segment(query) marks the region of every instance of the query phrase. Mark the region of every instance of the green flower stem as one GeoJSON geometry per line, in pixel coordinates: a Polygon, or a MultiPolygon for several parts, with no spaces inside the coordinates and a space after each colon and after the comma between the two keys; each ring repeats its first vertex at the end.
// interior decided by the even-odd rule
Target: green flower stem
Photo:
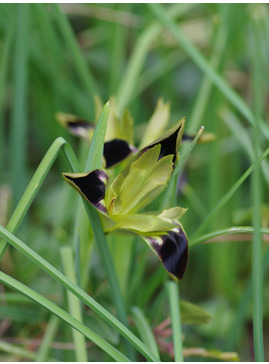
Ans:
{"type": "MultiPolygon", "coordinates": [[[[15,236],[0,225],[0,236],[7,241],[18,250],[35,263],[63,286],[65,287],[95,312],[112,326],[123,336],[132,343],[135,348],[146,358],[151,361],[158,361],[154,354],[126,327],[118,320],[111,314],[106,310],[91,297],[84,292],[81,288],[77,286],[67,278],[58,270],[35,252],[15,236]]],[[[28,294],[27,296],[31,298],[28,294]]],[[[23,291],[19,291],[23,293],[23,291]]]]}
{"type": "MultiPolygon", "coordinates": [[[[103,263],[107,278],[111,288],[111,292],[113,300],[118,312],[118,316],[121,322],[126,326],[128,326],[128,321],[123,299],[112,258],[102,226],[97,212],[93,206],[83,199],[84,205],[93,230],[96,242],[96,247],[103,263]]],[[[103,154],[103,149],[105,136],[109,113],[109,102],[107,102],[103,108],[97,123],[90,146],[87,161],[85,167],[85,171],[89,171],[102,168],[103,154]]],[[[128,343],[124,341],[128,355],[135,361],[134,350],[128,343]]]]}
{"type": "Polygon", "coordinates": [[[85,86],[88,93],[88,97],[90,98],[90,95],[93,99],[94,94],[98,93],[97,85],[96,84],[85,59],[82,54],[77,42],[75,36],[66,16],[60,9],[59,4],[51,4],[59,26],[60,30],[62,33],[65,42],[72,55],[74,61],[74,65],[77,72],[82,82],[85,86]]]}
{"type": "Polygon", "coordinates": [[[22,293],[30,298],[37,303],[56,315],[75,329],[84,335],[98,346],[114,359],[117,361],[128,361],[128,359],[110,344],[100,337],[87,327],[74,318],[69,314],[52,302],[46,298],[42,296],[33,290],[14,279],[15,278],[10,277],[2,272],[0,272],[0,282],[15,290],[22,293]]]}
{"type": "Polygon", "coordinates": [[[148,346],[158,359],[159,362],[160,360],[160,356],[158,346],[157,344],[151,328],[143,312],[140,308],[135,306],[131,310],[134,318],[134,322],[137,328],[144,343],[148,346]]]}
{"type": "MultiPolygon", "coordinates": [[[[254,231],[254,227],[250,226],[240,226],[236,227],[231,227],[219,230],[200,236],[196,238],[192,238],[190,241],[189,246],[192,247],[211,239],[220,236],[224,235],[239,234],[246,234],[253,233],[254,231]]],[[[269,228],[260,228],[260,233],[269,235],[269,228]]]]}
{"type": "Polygon", "coordinates": [[[58,328],[60,324],[60,320],[58,316],[52,315],[48,323],[45,334],[36,356],[35,361],[38,362],[44,362],[48,360],[48,353],[50,349],[50,345],[54,338],[57,332],[58,328]]]}
{"type": "Polygon", "coordinates": [[[208,214],[204,220],[193,235],[192,234],[191,240],[197,237],[206,227],[211,220],[212,216],[213,216],[226,204],[241,185],[247,178],[251,173],[253,171],[255,163],[259,163],[269,155],[269,148],[267,148],[259,157],[244,173],[236,182],[225,195],[221,198],[217,204],[208,214]]]}
{"type": "Polygon", "coordinates": [[[182,362],[184,361],[183,354],[182,337],[181,328],[180,307],[179,302],[180,302],[179,291],[179,287],[176,283],[172,281],[168,281],[166,284],[166,288],[168,292],[169,299],[170,305],[171,318],[173,335],[173,342],[175,357],[175,362],[182,362]]]}
{"type": "MultiPolygon", "coordinates": [[[[149,3],[148,6],[152,12],[159,20],[163,25],[169,29],[175,38],[179,43],[181,47],[190,57],[193,61],[208,77],[213,83],[224,95],[239,112],[248,120],[251,125],[255,125],[255,118],[253,113],[246,103],[230,86],[216,71],[204,57],[200,52],[184,35],[179,27],[171,17],[168,13],[166,9],[163,4],[155,3],[149,3]]],[[[267,126],[263,120],[261,126],[261,130],[268,140],[269,138],[269,131],[268,124],[267,126]]]]}
{"type": "MultiPolygon", "coordinates": [[[[63,267],[64,273],[69,280],[77,284],[75,270],[72,253],[72,249],[69,247],[62,247],[61,250],[61,256],[63,267]]],[[[75,356],[77,362],[88,362],[87,355],[87,351],[86,346],[85,337],[78,332],[79,331],[72,329],[75,349],[75,356]]],[[[67,295],[69,310],[70,314],[76,319],[80,322],[84,322],[82,320],[81,304],[78,298],[71,293],[72,292],[67,291],[67,295]]]]}
{"type": "MultiPolygon", "coordinates": [[[[62,147],[66,142],[63,138],[60,137],[55,140],[51,146],[42,160],[30,182],[18,204],[8,224],[7,223],[7,228],[10,232],[15,233],[20,225],[32,202],[40,188],[44,180],[55,160],[58,154],[62,147]]],[[[5,241],[1,239],[0,242],[0,260],[1,260],[6,250],[8,245],[5,241]]],[[[66,145],[65,150],[69,150],[69,148],[66,145]]]]}

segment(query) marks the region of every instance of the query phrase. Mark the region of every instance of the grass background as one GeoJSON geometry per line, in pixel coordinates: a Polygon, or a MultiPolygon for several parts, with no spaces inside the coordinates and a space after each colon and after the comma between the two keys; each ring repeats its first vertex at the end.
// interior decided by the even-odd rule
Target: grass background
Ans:
{"type": "MultiPolygon", "coordinates": [[[[120,114],[129,107],[135,123],[135,140],[137,144],[160,96],[171,103],[171,124],[186,115],[186,132],[196,133],[202,124],[207,132],[216,133],[215,141],[195,146],[180,176],[175,204],[189,209],[181,221],[191,241],[203,234],[235,226],[254,226],[254,234],[218,235],[212,244],[197,245],[191,248],[188,268],[180,287],[180,297],[204,308],[213,317],[209,323],[201,325],[183,325],[183,348],[199,348],[238,352],[240,360],[249,360],[262,358],[261,318],[263,314],[265,353],[268,339],[268,309],[266,304],[269,293],[267,284],[268,236],[261,237],[260,226],[269,228],[268,185],[269,171],[267,162],[256,165],[252,174],[216,213],[209,214],[253,162],[268,147],[268,62],[269,10],[266,4],[174,4],[165,6],[138,4],[73,4],[56,6],[37,4],[0,4],[0,224],[5,226],[45,153],[56,138],[61,135],[72,145],[82,166],[86,159],[88,146],[67,134],[55,120],[55,113],[61,111],[76,114],[94,120],[94,95],[98,94],[104,103],[115,94],[120,114]]],[[[88,219],[74,208],[75,194],[63,181],[60,174],[69,168],[64,159],[58,157],[16,235],[59,270],[64,269],[64,247],[69,245],[75,253],[78,284],[112,313],[117,314],[107,279],[95,246],[90,241],[88,219]],[[76,251],[78,235],[74,226],[74,219],[79,227],[80,252],[76,251]]],[[[0,328],[0,360],[36,359],[36,352],[49,336],[49,356],[61,361],[78,360],[74,347],[87,346],[89,360],[108,360],[107,356],[89,342],[76,343],[69,326],[49,315],[46,310],[1,285],[0,328]]],[[[162,266],[141,240],[113,235],[108,240],[127,314],[133,318],[142,313],[153,330],[169,316],[169,305],[164,285],[168,278],[162,266]],[[132,311],[132,306],[141,311],[132,311]]],[[[64,289],[14,249],[9,248],[1,261],[1,270],[65,308],[68,301],[64,289]]],[[[82,310],[84,323],[114,346],[123,350],[117,333],[83,306],[82,310]]],[[[171,359],[167,351],[162,348],[161,359],[171,359]]],[[[139,335],[139,330],[131,321],[131,329],[139,335]]]]}

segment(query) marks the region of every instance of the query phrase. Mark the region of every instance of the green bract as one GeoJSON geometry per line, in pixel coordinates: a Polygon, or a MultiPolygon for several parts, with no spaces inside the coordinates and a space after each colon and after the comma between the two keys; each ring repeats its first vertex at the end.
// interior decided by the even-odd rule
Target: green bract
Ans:
{"type": "MultiPolygon", "coordinates": [[[[138,213],[162,192],[166,186],[171,175],[178,157],[178,149],[183,133],[185,120],[183,118],[161,137],[134,154],[127,166],[113,179],[108,177],[104,170],[99,169],[80,174],[68,173],[63,174],[66,181],[73,187],[90,203],[98,210],[104,231],[110,233],[117,231],[139,235],[157,255],[172,278],[176,280],[182,278],[186,268],[188,257],[188,241],[183,228],[178,220],[185,213],[186,209],[177,206],[161,212],[147,213],[138,213]]],[[[114,156],[110,147],[109,161],[122,160],[120,143],[114,145],[114,156]]]]}

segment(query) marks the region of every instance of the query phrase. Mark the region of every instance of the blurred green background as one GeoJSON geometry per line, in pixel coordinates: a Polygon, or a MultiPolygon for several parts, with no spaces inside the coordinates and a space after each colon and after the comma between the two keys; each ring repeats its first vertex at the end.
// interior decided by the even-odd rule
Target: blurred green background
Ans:
{"type": "MultiPolygon", "coordinates": [[[[203,124],[206,132],[215,133],[215,141],[196,145],[181,175],[178,188],[177,205],[189,208],[181,221],[190,237],[222,197],[264,149],[268,146],[269,9],[267,4],[168,4],[163,7],[172,16],[188,43],[180,42],[162,25],[151,8],[144,4],[59,4],[59,8],[46,4],[0,4],[0,224],[5,226],[42,158],[56,137],[63,136],[72,146],[82,161],[87,145],[71,136],[56,122],[55,113],[60,111],[77,115],[90,120],[94,120],[94,96],[98,95],[104,103],[114,94],[121,114],[128,107],[134,119],[136,145],[140,139],[147,121],[153,112],[160,97],[171,104],[171,124],[186,115],[186,131],[194,135],[203,124]],[[256,129],[249,113],[263,120],[256,129]],[[223,88],[219,80],[223,80],[229,89],[223,88]]],[[[193,347],[238,352],[240,360],[253,361],[251,278],[252,254],[252,234],[219,237],[217,242],[191,248],[187,271],[180,285],[182,298],[202,307],[213,316],[209,323],[201,325],[184,325],[184,348],[193,347]]],[[[60,267],[59,247],[70,242],[74,195],[64,183],[60,174],[68,169],[63,159],[58,157],[18,233],[19,237],[54,265],[60,267]]],[[[154,329],[165,317],[165,303],[162,286],[168,275],[141,240],[131,241],[127,258],[112,247],[117,272],[122,276],[121,285],[127,306],[137,305],[142,308],[154,329]]],[[[29,348],[32,340],[41,338],[48,314],[36,305],[8,300],[4,295],[8,290],[1,287],[2,303],[0,310],[0,337],[29,348]]],[[[1,269],[59,303],[63,300],[64,294],[55,283],[13,249],[9,249],[1,262],[1,269]]],[[[233,226],[251,226],[253,222],[253,196],[251,192],[251,179],[247,180],[223,208],[213,216],[203,233],[233,226]]],[[[98,300],[112,310],[106,279],[93,249],[87,272],[89,276],[84,288],[98,300]]],[[[268,175],[266,166],[261,170],[260,187],[262,198],[260,213],[262,225],[269,228],[268,175]]],[[[269,315],[267,302],[269,297],[268,274],[265,267],[263,294],[265,350],[269,339],[269,315]]],[[[72,351],[53,348],[54,354],[59,360],[72,360],[72,351]]],[[[94,325],[113,342],[113,334],[96,321],[94,325]]],[[[70,333],[62,327],[60,341],[70,341],[70,333]]],[[[3,359],[23,359],[15,354],[0,353],[3,359]]],[[[91,348],[93,360],[103,360],[95,350],[91,348]]],[[[268,235],[264,239],[263,254],[267,253],[268,235]]],[[[163,353],[165,360],[171,359],[168,354],[163,353]]]]}

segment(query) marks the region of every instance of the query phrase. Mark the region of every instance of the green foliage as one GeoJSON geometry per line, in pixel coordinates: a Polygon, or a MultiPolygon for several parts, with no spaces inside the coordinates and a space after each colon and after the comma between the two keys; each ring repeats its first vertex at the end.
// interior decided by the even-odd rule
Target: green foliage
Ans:
{"type": "Polygon", "coordinates": [[[104,361],[115,360],[150,361],[193,360],[256,361],[268,360],[265,342],[269,327],[269,313],[266,307],[268,268],[268,192],[268,147],[269,129],[267,119],[269,9],[265,4],[0,4],[0,234],[1,326],[0,361],[72,361],[77,360],[104,361]],[[109,181],[105,202],[118,228],[139,231],[141,236],[125,236],[121,231],[105,234],[97,211],[66,185],[61,177],[62,172],[80,173],[104,167],[103,152],[104,142],[122,138],[130,148],[130,156],[112,169],[106,169],[109,181]],[[151,224],[155,228],[169,229],[172,220],[179,219],[190,239],[189,263],[183,279],[177,286],[141,238],[151,224]],[[174,166],[169,156],[156,161],[157,145],[134,161],[135,152],[165,135],[165,131],[185,117],[185,132],[194,139],[183,140],[179,148],[179,157],[174,166]],[[90,129],[80,131],[84,141],[70,135],[61,125],[67,126],[67,114],[91,123],[90,129]],[[62,125],[56,122],[56,115],[62,119],[62,125]]]}

